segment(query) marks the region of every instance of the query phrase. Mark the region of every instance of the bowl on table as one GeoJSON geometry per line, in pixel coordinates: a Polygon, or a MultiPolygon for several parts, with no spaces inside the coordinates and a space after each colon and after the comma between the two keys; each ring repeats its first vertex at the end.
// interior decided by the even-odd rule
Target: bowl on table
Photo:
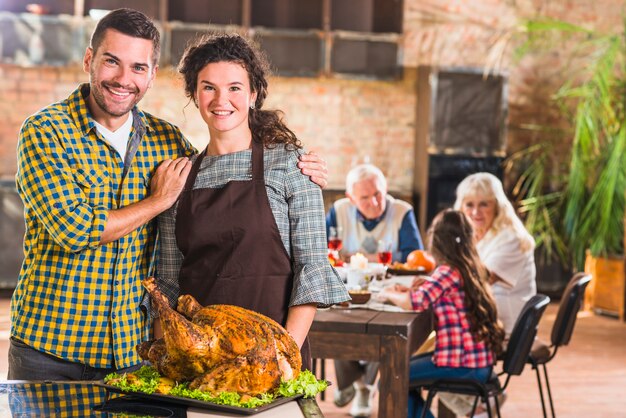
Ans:
{"type": "Polygon", "coordinates": [[[352,299],[351,302],[353,304],[363,304],[367,303],[370,299],[372,295],[370,291],[366,290],[349,290],[349,294],[352,299]]]}

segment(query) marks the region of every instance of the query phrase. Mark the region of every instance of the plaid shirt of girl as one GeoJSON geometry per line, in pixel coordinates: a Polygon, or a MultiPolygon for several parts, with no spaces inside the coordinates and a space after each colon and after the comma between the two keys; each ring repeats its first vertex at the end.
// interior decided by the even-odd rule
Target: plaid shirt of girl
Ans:
{"type": "Polygon", "coordinates": [[[439,367],[455,367],[478,368],[491,366],[494,362],[494,357],[492,352],[483,341],[476,341],[470,331],[470,326],[467,316],[467,309],[464,303],[464,291],[462,285],[463,279],[458,270],[445,265],[437,267],[432,276],[432,281],[427,281],[416,290],[411,292],[411,299],[413,310],[422,311],[432,308],[434,313],[436,333],[436,344],[432,362],[439,367]]]}

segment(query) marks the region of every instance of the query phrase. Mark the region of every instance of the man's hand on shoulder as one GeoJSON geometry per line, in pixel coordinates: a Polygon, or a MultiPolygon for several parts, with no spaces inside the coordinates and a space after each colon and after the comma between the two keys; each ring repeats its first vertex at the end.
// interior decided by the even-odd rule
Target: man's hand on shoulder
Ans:
{"type": "Polygon", "coordinates": [[[298,163],[298,167],[301,171],[303,175],[309,176],[311,180],[322,188],[325,188],[328,183],[328,173],[326,161],[313,151],[307,153],[300,156],[300,160],[298,163]]]}
{"type": "Polygon", "coordinates": [[[165,208],[169,208],[177,199],[184,187],[188,175],[191,169],[192,163],[186,156],[175,160],[166,160],[161,163],[156,170],[151,180],[151,197],[160,200],[165,208]]]}
{"type": "Polygon", "coordinates": [[[136,229],[173,205],[183,189],[192,165],[188,158],[184,157],[174,160],[165,160],[159,166],[152,177],[150,185],[150,195],[146,198],[122,208],[109,211],[106,225],[100,239],[101,245],[114,241],[136,229]]]}

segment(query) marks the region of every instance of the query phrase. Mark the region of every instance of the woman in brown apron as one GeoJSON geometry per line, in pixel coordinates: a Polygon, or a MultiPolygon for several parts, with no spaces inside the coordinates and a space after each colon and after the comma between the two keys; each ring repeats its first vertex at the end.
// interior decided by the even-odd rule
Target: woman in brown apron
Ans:
{"type": "Polygon", "coordinates": [[[265,314],[283,325],[301,348],[304,368],[310,368],[310,356],[306,336],[318,306],[327,306],[349,299],[346,289],[327,259],[324,211],[321,190],[298,170],[297,161],[302,148],[297,138],[283,123],[278,112],[261,109],[267,93],[264,62],[246,40],[237,35],[223,35],[203,39],[186,50],[179,68],[184,77],[186,94],[193,99],[209,129],[210,143],[196,159],[178,203],[158,219],[162,246],[158,275],[163,287],[172,289],[172,297],[190,293],[202,304],[234,304],[265,314]]]}

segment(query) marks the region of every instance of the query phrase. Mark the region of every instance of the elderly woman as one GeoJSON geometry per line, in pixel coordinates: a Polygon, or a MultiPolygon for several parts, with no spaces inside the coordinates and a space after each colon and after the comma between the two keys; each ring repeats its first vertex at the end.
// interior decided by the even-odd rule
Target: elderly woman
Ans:
{"type": "Polygon", "coordinates": [[[526,301],[536,294],[536,269],[534,259],[534,239],[527,231],[506,196],[501,181],[490,173],[476,173],[465,178],[459,185],[456,192],[457,197],[454,207],[463,212],[469,218],[474,230],[479,257],[489,271],[493,294],[496,300],[499,318],[502,322],[507,336],[508,337],[526,301]]]}
{"type": "MultiPolygon", "coordinates": [[[[533,237],[528,233],[505,194],[501,181],[492,174],[482,172],[469,175],[457,187],[454,208],[463,212],[469,219],[474,231],[477,252],[484,266],[488,269],[492,292],[496,302],[498,318],[502,322],[507,340],[510,335],[517,319],[526,301],[536,294],[536,268],[534,260],[534,249],[535,245],[533,237]]],[[[474,400],[472,396],[441,393],[440,400],[458,416],[464,416],[471,411],[474,400]]],[[[484,405],[480,405],[474,418],[487,417],[484,405]]],[[[500,399],[501,405],[505,399],[500,399]]]]}

